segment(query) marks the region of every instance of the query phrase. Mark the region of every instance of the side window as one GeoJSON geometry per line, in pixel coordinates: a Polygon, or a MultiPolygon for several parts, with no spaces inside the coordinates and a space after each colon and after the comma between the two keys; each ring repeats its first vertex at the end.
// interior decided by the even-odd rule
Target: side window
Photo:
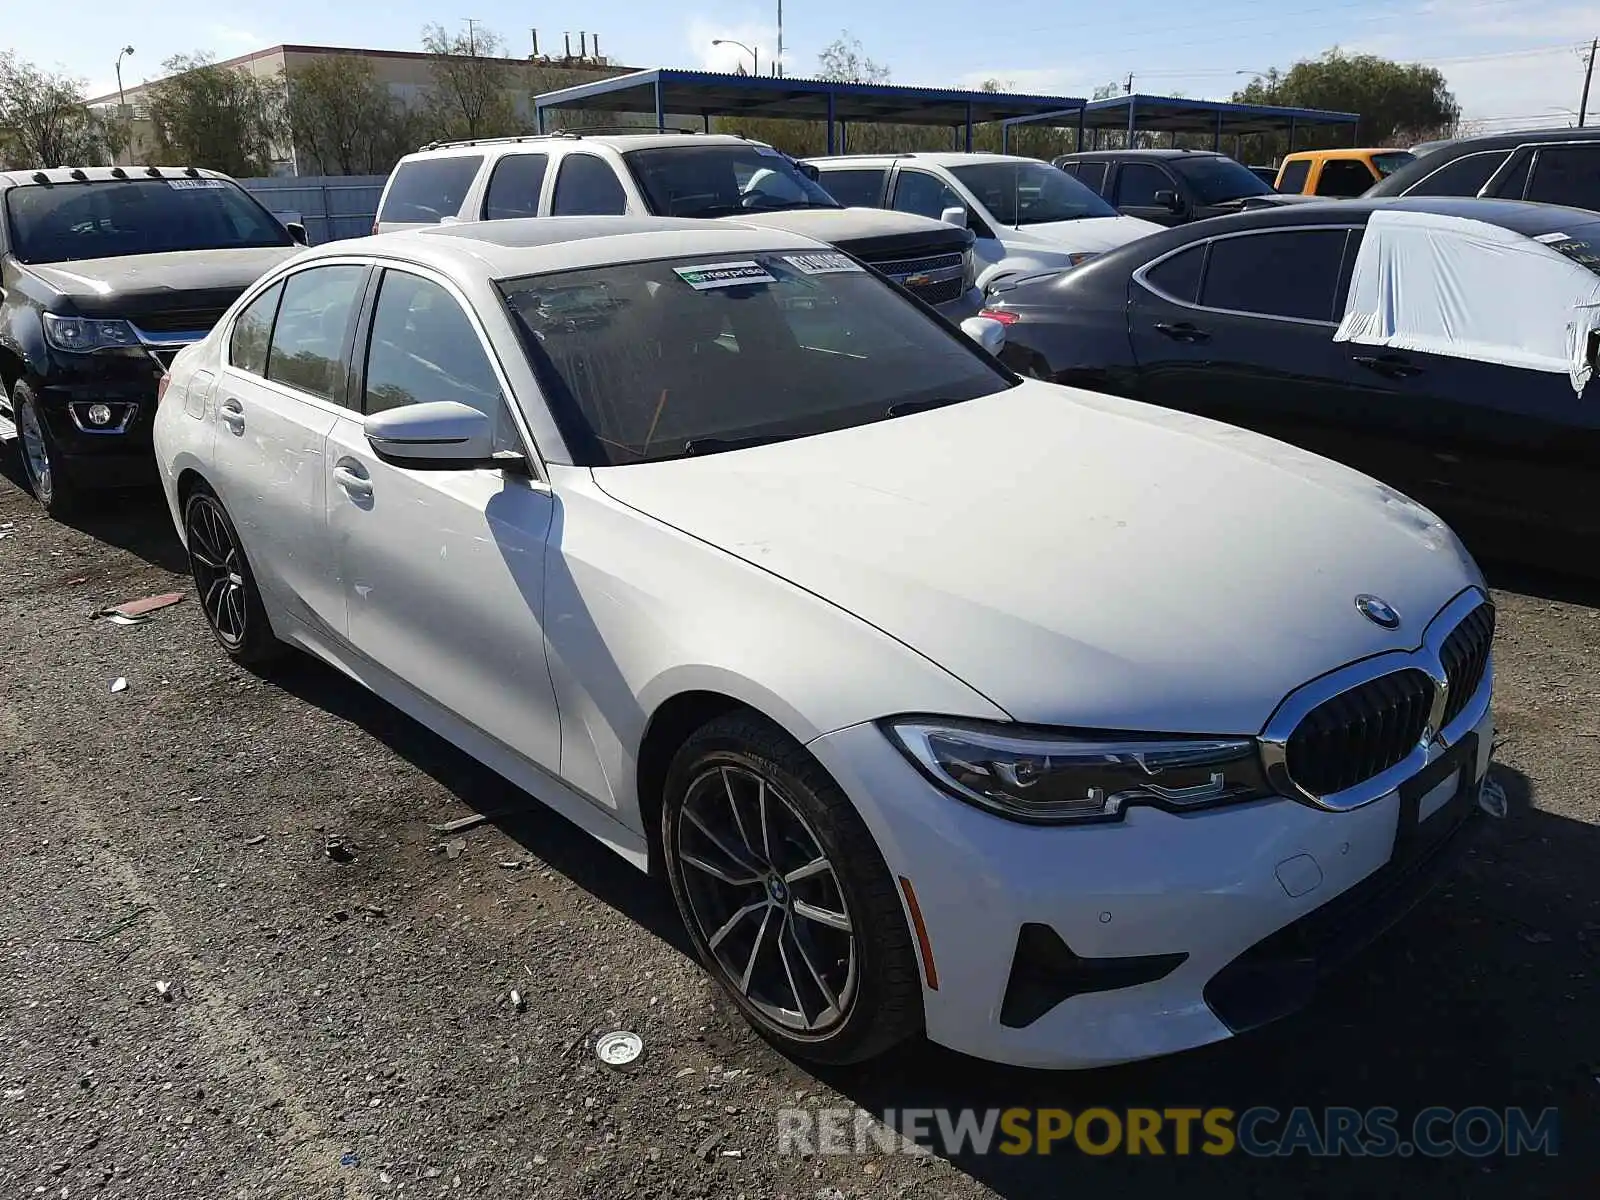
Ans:
{"type": "Polygon", "coordinates": [[[1525,198],[1529,200],[1589,209],[1600,209],[1600,147],[1593,144],[1542,148],[1537,152],[1525,198]]]}
{"type": "Polygon", "coordinates": [[[345,342],[368,267],[356,265],[334,265],[300,271],[287,279],[273,331],[267,366],[267,378],[336,403],[343,403],[345,342]]]}
{"type": "Polygon", "coordinates": [[[1074,161],[1060,161],[1054,164],[1059,169],[1075,178],[1081,178],[1081,173],[1082,163],[1074,161]]]}
{"type": "Polygon", "coordinates": [[[1198,296],[1205,255],[1206,243],[1200,243],[1189,247],[1162,261],[1146,273],[1145,278],[1148,284],[1173,299],[1187,303],[1194,303],[1198,296]]]}
{"type": "Polygon", "coordinates": [[[485,199],[483,217],[487,220],[507,219],[537,216],[549,157],[544,154],[515,154],[502,157],[495,166],[489,182],[485,199]]]}
{"type": "Polygon", "coordinates": [[[1148,163],[1131,162],[1122,164],[1117,177],[1115,205],[1120,208],[1132,206],[1157,207],[1155,193],[1162,190],[1177,190],[1175,182],[1165,171],[1148,163]]]}
{"type": "Polygon", "coordinates": [[[445,217],[459,217],[461,207],[483,161],[482,155],[416,159],[400,163],[391,181],[378,218],[379,222],[438,223],[445,217]]]}
{"type": "Polygon", "coordinates": [[[279,283],[265,291],[248,305],[236,319],[230,336],[228,355],[230,365],[259,376],[265,376],[269,343],[273,322],[283,290],[283,284],[279,283]]]}
{"type": "Polygon", "coordinates": [[[480,337],[456,300],[444,288],[429,280],[397,270],[388,270],[382,279],[372,322],[366,362],[363,412],[371,414],[415,403],[449,400],[461,402],[488,414],[495,423],[497,451],[520,448],[496,375],[480,337]]]}
{"type": "Polygon", "coordinates": [[[1348,198],[1360,196],[1377,181],[1364,162],[1353,160],[1327,160],[1323,164],[1316,188],[1316,195],[1339,198],[1348,198]]]}
{"type": "Polygon", "coordinates": [[[1098,194],[1103,194],[1107,169],[1107,164],[1103,162],[1084,162],[1077,165],[1076,177],[1089,188],[1098,194]]]}
{"type": "Polygon", "coordinates": [[[1406,190],[1406,196],[1476,196],[1494,174],[1508,159],[1511,151],[1493,151],[1466,155],[1451,162],[1406,190]]]}
{"type": "Polygon", "coordinates": [[[1493,182],[1492,196],[1504,199],[1522,199],[1528,187],[1531,166],[1535,161],[1534,152],[1526,148],[1521,148],[1514,154],[1510,163],[1493,182]]]}
{"type": "Polygon", "coordinates": [[[1345,229],[1314,229],[1253,234],[1213,240],[1208,258],[1199,300],[1202,306],[1262,315],[1320,321],[1333,321],[1334,299],[1347,235],[1345,229]]]}
{"type": "Polygon", "coordinates": [[[946,207],[970,207],[952,189],[936,176],[920,171],[902,169],[896,178],[892,208],[897,211],[938,219],[946,207]]]}
{"type": "Polygon", "coordinates": [[[821,179],[822,187],[841,204],[850,207],[881,207],[886,169],[880,168],[831,170],[823,172],[821,179]]]}
{"type": "Polygon", "coordinates": [[[1301,159],[1285,163],[1282,168],[1275,189],[1286,194],[1299,194],[1303,193],[1310,171],[1310,160],[1301,159]]]}
{"type": "Polygon", "coordinates": [[[552,209],[553,215],[624,215],[626,211],[626,195],[612,168],[606,161],[592,154],[570,153],[562,159],[556,180],[552,209]]]}

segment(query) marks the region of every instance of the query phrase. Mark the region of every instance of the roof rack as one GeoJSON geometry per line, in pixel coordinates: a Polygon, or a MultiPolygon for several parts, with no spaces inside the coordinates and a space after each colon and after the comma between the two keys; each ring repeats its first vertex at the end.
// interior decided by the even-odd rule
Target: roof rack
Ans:
{"type": "Polygon", "coordinates": [[[447,140],[435,140],[420,147],[418,153],[446,148],[483,145],[506,144],[545,140],[553,138],[572,136],[564,131],[554,131],[550,133],[447,140]]]}

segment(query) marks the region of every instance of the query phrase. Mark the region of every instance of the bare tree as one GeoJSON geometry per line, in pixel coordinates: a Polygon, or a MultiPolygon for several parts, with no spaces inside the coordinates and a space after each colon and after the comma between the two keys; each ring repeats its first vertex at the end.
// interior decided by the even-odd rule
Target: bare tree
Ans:
{"type": "Polygon", "coordinates": [[[884,83],[890,79],[891,69],[887,64],[880,64],[866,55],[860,41],[846,30],[818,55],[819,66],[817,78],[846,82],[869,83],[884,83]]]}
{"type": "Polygon", "coordinates": [[[322,56],[288,73],[284,81],[285,118],[300,168],[327,174],[385,174],[401,155],[416,148],[415,118],[378,79],[369,60],[355,55],[322,56]]]}
{"type": "Polygon", "coordinates": [[[18,58],[13,51],[0,52],[0,154],[19,167],[47,167],[97,163],[108,157],[105,124],[86,107],[82,83],[65,75],[47,72],[18,58]]]}
{"type": "Polygon", "coordinates": [[[169,76],[150,86],[147,94],[157,145],[169,161],[216,170],[239,177],[270,174],[283,133],[282,93],[277,81],[262,79],[240,69],[216,66],[208,55],[177,55],[163,62],[169,76]]]}
{"type": "Polygon", "coordinates": [[[501,57],[505,44],[499,35],[489,30],[478,30],[471,34],[450,34],[441,24],[425,27],[421,45],[431,57],[432,84],[423,111],[434,136],[442,138],[473,138],[512,135],[522,130],[511,95],[514,89],[527,89],[526,71],[501,57]]]}

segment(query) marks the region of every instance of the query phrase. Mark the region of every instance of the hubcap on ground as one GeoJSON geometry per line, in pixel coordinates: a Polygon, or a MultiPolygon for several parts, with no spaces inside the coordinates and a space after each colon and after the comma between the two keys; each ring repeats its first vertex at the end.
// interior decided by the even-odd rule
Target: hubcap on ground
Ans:
{"type": "Polygon", "coordinates": [[[49,455],[39,417],[31,403],[16,402],[13,407],[21,440],[24,464],[39,501],[48,503],[53,490],[53,476],[49,455]]]}
{"type": "Polygon", "coordinates": [[[245,640],[247,615],[241,554],[216,503],[206,497],[191,507],[188,534],[189,557],[203,609],[212,627],[228,646],[238,646],[245,640]]]}
{"type": "Polygon", "coordinates": [[[858,988],[857,944],[852,919],[834,869],[809,824],[784,796],[757,773],[737,766],[718,766],[701,773],[689,786],[677,825],[675,850],[692,915],[724,976],[756,1010],[787,1032],[815,1037],[828,1033],[848,1016],[858,988]]]}

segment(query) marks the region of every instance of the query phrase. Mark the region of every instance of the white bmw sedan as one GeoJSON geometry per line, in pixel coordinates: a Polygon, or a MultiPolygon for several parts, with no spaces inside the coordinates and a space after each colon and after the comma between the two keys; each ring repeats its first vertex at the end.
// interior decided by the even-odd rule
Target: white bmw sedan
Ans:
{"type": "Polygon", "coordinates": [[[789,1053],[822,1061],[863,1060],[913,1033],[993,1061],[1081,1068],[1209,1044],[1289,1012],[1309,999],[1319,978],[1405,911],[1465,840],[1489,761],[1492,611],[1480,572],[1434,516],[1364,476],[1274,441],[1191,416],[1012,376],[979,346],[837,251],[785,232],[693,222],[558,218],[430,228],[310,249],[260,279],[172,370],[154,425],[159,466],[207,618],[226,653],[251,663],[288,644],[325,659],[520,785],[639,867],[664,873],[704,964],[761,1033],[789,1053]]]}

